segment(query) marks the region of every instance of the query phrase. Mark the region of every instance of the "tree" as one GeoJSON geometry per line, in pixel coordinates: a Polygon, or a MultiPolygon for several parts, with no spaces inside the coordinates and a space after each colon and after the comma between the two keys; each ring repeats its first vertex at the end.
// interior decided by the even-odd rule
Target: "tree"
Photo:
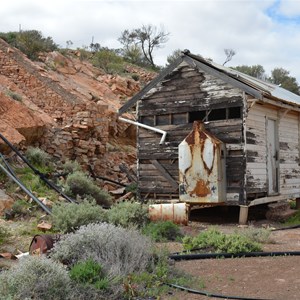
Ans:
{"type": "Polygon", "coordinates": [[[245,65],[240,65],[242,66],[237,66],[232,69],[234,69],[240,72],[251,76],[256,78],[264,80],[266,78],[265,71],[263,67],[264,66],[258,65],[249,66],[245,65]]]}
{"type": "Polygon", "coordinates": [[[151,67],[156,68],[153,58],[153,51],[158,48],[161,48],[163,44],[167,42],[169,33],[168,33],[161,27],[159,31],[156,26],[152,25],[141,25],[143,27],[135,29],[131,30],[131,31],[127,29],[122,32],[121,37],[117,40],[123,45],[124,49],[124,56],[134,57],[131,55],[134,53],[136,54],[140,54],[136,49],[140,49],[144,59],[151,67]]]}
{"type": "Polygon", "coordinates": [[[107,73],[113,74],[114,73],[121,73],[124,69],[124,67],[123,62],[124,64],[123,58],[117,55],[113,50],[106,48],[102,48],[94,54],[92,60],[94,66],[101,68],[107,73]]]}
{"type": "Polygon", "coordinates": [[[240,65],[242,66],[237,66],[232,69],[234,69],[240,72],[251,76],[262,80],[268,81],[277,85],[281,86],[281,87],[294,93],[300,95],[300,87],[295,77],[290,76],[290,72],[282,68],[274,68],[271,72],[271,76],[269,77],[267,76],[263,67],[264,66],[258,65],[249,66],[245,65],[240,65]]]}
{"type": "Polygon", "coordinates": [[[299,86],[295,77],[290,76],[290,72],[282,68],[277,68],[279,67],[272,69],[271,74],[270,81],[275,84],[280,85],[281,87],[286,89],[296,94],[300,95],[300,86],[299,86]]]}
{"type": "Polygon", "coordinates": [[[182,54],[182,50],[178,49],[174,50],[167,58],[167,62],[169,66],[171,64],[182,54]]]}
{"type": "Polygon", "coordinates": [[[237,53],[232,49],[224,49],[224,52],[226,56],[225,63],[224,61],[223,66],[228,62],[232,60],[232,57],[237,53]]]}

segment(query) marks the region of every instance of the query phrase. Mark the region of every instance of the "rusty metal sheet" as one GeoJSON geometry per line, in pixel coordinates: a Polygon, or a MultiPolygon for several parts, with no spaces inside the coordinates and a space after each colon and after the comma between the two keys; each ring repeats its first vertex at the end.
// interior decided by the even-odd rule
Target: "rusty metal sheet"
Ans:
{"type": "Polygon", "coordinates": [[[225,176],[225,160],[222,154],[222,150],[224,154],[224,144],[218,139],[210,133],[206,131],[202,122],[194,121],[193,130],[179,145],[179,178],[180,184],[179,188],[180,194],[180,201],[191,203],[219,203],[225,201],[225,185],[226,181],[225,176]]]}
{"type": "Polygon", "coordinates": [[[189,216],[189,205],[185,203],[166,203],[162,204],[154,204],[149,206],[149,216],[151,221],[171,221],[177,224],[187,225],[188,224],[189,216]]]}
{"type": "Polygon", "coordinates": [[[30,255],[39,255],[46,254],[49,250],[53,248],[54,243],[59,240],[60,236],[61,235],[35,235],[32,240],[30,245],[29,250],[30,255]]]}

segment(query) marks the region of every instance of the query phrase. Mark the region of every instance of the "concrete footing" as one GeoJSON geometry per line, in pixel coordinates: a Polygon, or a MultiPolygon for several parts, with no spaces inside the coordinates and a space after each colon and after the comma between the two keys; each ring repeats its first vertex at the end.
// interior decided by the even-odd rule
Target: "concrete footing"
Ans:
{"type": "Polygon", "coordinates": [[[239,224],[242,225],[246,225],[248,220],[248,215],[249,207],[247,206],[241,205],[240,207],[239,220],[239,224]]]}

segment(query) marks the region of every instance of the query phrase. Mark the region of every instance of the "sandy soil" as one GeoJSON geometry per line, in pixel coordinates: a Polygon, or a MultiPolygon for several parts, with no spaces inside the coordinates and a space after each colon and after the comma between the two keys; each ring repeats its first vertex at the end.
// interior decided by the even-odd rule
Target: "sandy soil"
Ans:
{"type": "MultiPolygon", "coordinates": [[[[198,290],[204,290],[210,293],[244,298],[261,299],[272,299],[276,300],[291,299],[300,299],[300,256],[287,256],[283,257],[260,257],[250,258],[216,259],[195,260],[176,262],[175,267],[201,279],[202,286],[198,290]]],[[[272,243],[264,244],[264,251],[300,251],[300,228],[296,229],[272,232],[271,237],[272,243]]],[[[172,290],[174,292],[163,300],[180,299],[190,300],[197,299],[220,299],[215,297],[210,297],[172,290]]],[[[237,226],[228,226],[217,227],[226,232],[236,230],[237,226]]],[[[195,228],[186,228],[184,229],[192,232],[195,228]]],[[[178,246],[173,248],[178,250],[178,246]]]]}

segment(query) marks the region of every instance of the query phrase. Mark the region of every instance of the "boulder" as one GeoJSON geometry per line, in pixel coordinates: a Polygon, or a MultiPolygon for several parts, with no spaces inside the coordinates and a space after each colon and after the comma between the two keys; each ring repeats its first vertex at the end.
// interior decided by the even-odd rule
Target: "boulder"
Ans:
{"type": "Polygon", "coordinates": [[[7,210],[11,209],[14,202],[15,201],[2,190],[0,188],[0,216],[3,216],[6,210],[7,210]]]}

